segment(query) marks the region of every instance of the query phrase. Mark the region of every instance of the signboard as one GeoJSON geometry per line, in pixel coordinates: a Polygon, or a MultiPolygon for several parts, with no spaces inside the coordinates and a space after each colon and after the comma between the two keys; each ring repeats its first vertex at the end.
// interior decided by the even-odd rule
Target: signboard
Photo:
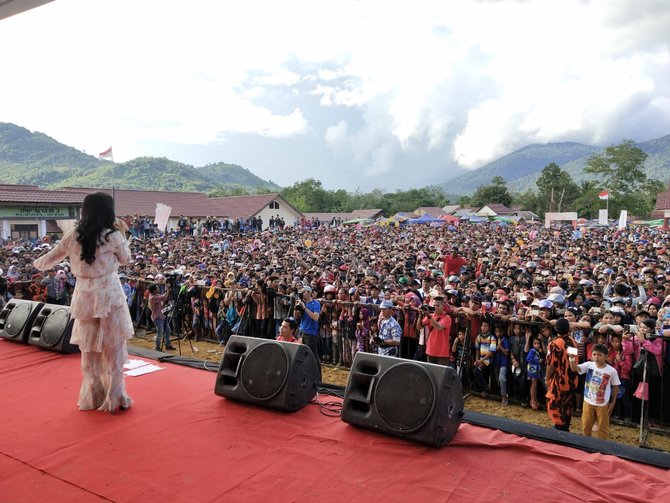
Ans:
{"type": "Polygon", "coordinates": [[[155,216],[155,222],[158,228],[162,232],[166,231],[169,219],[172,209],[171,207],[161,203],[157,203],[156,207],[155,216]]]}
{"type": "Polygon", "coordinates": [[[620,216],[618,224],[618,229],[620,230],[625,229],[627,222],[627,210],[621,210],[620,216]]]}
{"type": "Polygon", "coordinates": [[[545,213],[545,228],[549,228],[552,221],[569,221],[573,223],[574,227],[578,218],[577,212],[556,212],[552,213],[545,213]]]}
{"type": "Polygon", "coordinates": [[[71,207],[67,206],[55,206],[33,205],[31,206],[5,207],[0,207],[0,218],[39,218],[47,219],[66,218],[74,218],[74,212],[70,211],[71,207]]]}
{"type": "Polygon", "coordinates": [[[607,226],[608,224],[608,210],[606,209],[601,209],[599,210],[599,214],[598,221],[599,225],[603,225],[607,226]]]}

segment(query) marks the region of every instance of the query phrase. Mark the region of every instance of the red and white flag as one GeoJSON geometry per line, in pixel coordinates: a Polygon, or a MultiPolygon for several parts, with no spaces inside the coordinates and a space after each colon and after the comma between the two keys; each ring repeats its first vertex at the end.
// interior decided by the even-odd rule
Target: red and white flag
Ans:
{"type": "Polygon", "coordinates": [[[108,159],[112,159],[112,147],[111,147],[104,151],[99,154],[99,159],[103,159],[107,158],[108,159]]]}
{"type": "MultiPolygon", "coordinates": [[[[598,196],[600,200],[608,200],[609,196],[609,194],[607,190],[604,190],[598,194],[598,196]]],[[[110,150],[111,152],[111,149],[110,150]]]]}

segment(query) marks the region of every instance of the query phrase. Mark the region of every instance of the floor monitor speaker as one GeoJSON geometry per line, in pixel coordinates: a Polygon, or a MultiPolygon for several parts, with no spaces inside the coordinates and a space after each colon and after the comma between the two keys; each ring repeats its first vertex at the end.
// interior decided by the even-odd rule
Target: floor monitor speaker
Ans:
{"type": "Polygon", "coordinates": [[[28,340],[28,344],[38,346],[50,350],[63,353],[74,353],[79,352],[78,346],[71,344],[70,339],[74,321],[70,316],[70,307],[53,304],[43,304],[35,319],[29,332],[28,340]]]}
{"type": "Polygon", "coordinates": [[[5,305],[0,314],[0,337],[18,342],[26,343],[32,325],[40,309],[43,304],[31,300],[11,299],[5,305]]]}
{"type": "Polygon", "coordinates": [[[352,365],[343,403],[342,420],[350,424],[397,436],[412,441],[439,447],[451,441],[459,428],[463,414],[462,386],[455,371],[449,367],[369,353],[358,352],[352,365]]]}
{"type": "Polygon", "coordinates": [[[297,411],[309,403],[316,394],[320,376],[318,364],[311,350],[306,345],[234,335],[229,338],[219,368],[215,386],[215,393],[220,396],[266,407],[290,411],[297,411]]]}

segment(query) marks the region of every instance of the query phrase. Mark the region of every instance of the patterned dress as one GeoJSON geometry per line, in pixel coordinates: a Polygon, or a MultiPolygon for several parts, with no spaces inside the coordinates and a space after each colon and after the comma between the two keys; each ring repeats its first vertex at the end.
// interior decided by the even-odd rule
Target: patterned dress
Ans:
{"type": "Polygon", "coordinates": [[[575,394],[578,383],[578,374],[571,370],[566,347],[578,347],[575,341],[569,334],[557,338],[548,345],[547,367],[553,366],[554,370],[553,376],[547,381],[547,410],[550,418],[556,426],[565,426],[570,424],[574,406],[575,394]]]}
{"type": "MultiPolygon", "coordinates": [[[[119,264],[128,264],[130,253],[127,242],[120,232],[114,230],[97,248],[95,254],[96,259],[91,265],[80,259],[81,247],[76,238],[76,228],[63,235],[63,239],[47,254],[37,259],[33,264],[40,270],[47,270],[69,256],[72,271],[77,279],[69,313],[74,320],[71,343],[78,345],[82,353],[81,362],[83,380],[78,403],[80,410],[94,409],[111,412],[132,406],[132,399],[127,395],[122,367],[128,358],[126,342],[134,336],[134,329],[126,303],[126,298],[117,271],[119,264]]],[[[105,230],[104,236],[111,230],[105,230]]]]}

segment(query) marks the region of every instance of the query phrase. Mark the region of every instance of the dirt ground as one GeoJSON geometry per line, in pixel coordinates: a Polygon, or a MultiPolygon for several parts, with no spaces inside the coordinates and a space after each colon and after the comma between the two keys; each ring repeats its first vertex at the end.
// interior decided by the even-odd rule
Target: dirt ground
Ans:
{"type": "MultiPolygon", "coordinates": [[[[507,407],[503,407],[498,399],[493,397],[483,398],[476,396],[468,396],[465,401],[465,408],[474,411],[503,417],[547,427],[552,427],[548,416],[544,410],[535,411],[530,408],[511,404],[507,407]]],[[[179,345],[177,341],[172,343],[177,349],[166,353],[178,355],[180,344],[182,356],[216,362],[220,362],[223,354],[224,347],[215,343],[205,342],[193,342],[183,339],[179,345]]],[[[639,428],[624,425],[610,424],[610,440],[633,446],[639,446],[639,428]]],[[[323,364],[322,369],[323,382],[345,387],[347,383],[349,371],[346,369],[323,364]]],[[[652,448],[670,452],[670,435],[648,433],[646,446],[652,448]]],[[[139,330],[135,338],[129,341],[129,345],[149,349],[154,349],[154,334],[139,330]]],[[[579,418],[575,418],[572,423],[570,432],[581,434],[579,418]]]]}

